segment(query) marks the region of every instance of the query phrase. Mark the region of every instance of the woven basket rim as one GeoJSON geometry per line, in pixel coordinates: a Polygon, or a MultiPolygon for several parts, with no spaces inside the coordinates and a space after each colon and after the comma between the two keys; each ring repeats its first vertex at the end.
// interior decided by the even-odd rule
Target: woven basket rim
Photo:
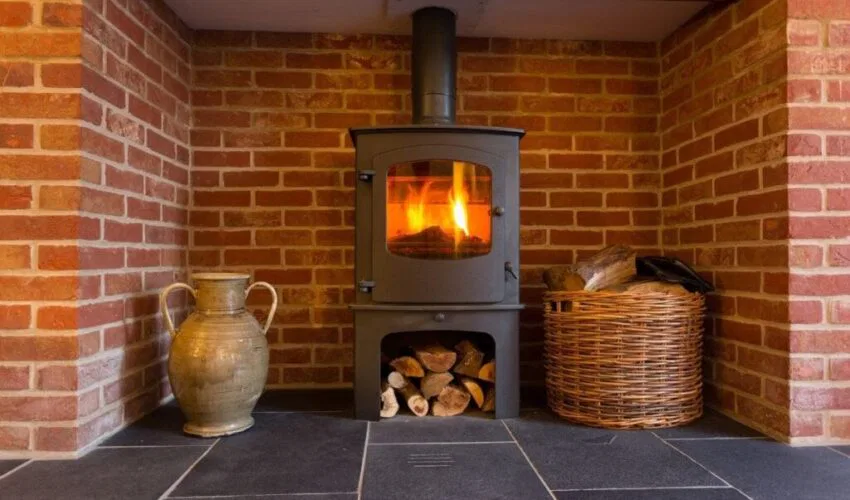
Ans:
{"type": "Polygon", "coordinates": [[[591,295],[595,297],[618,296],[628,296],[633,297],[638,296],[643,298],[647,297],[652,298],[670,298],[683,297],[692,298],[695,296],[702,296],[703,294],[696,292],[674,293],[659,291],[652,291],[648,292],[640,291],[635,292],[627,291],[597,290],[599,291],[580,290],[578,291],[548,291],[544,292],[544,297],[548,300],[564,297],[567,298],[577,296],[591,295]]]}

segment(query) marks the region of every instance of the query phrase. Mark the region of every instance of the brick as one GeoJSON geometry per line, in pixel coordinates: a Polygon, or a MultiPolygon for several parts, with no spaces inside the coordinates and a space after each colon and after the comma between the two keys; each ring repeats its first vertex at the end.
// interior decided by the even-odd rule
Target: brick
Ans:
{"type": "Polygon", "coordinates": [[[549,78],[549,91],[555,93],[578,94],[599,94],[602,90],[602,80],[594,78],[549,78]]]}
{"type": "Polygon", "coordinates": [[[0,26],[5,27],[23,27],[32,23],[33,14],[32,7],[29,2],[5,2],[0,4],[0,26]]]}
{"type": "Polygon", "coordinates": [[[4,117],[9,118],[80,118],[80,96],[76,94],[46,93],[31,94],[11,92],[2,92],[0,96],[0,109],[3,109],[4,117]]]}
{"type": "Polygon", "coordinates": [[[341,69],[343,65],[342,55],[338,53],[304,53],[290,52],[286,54],[285,62],[286,68],[313,69],[341,69]]]}
{"type": "Polygon", "coordinates": [[[402,110],[402,100],[400,95],[392,94],[348,94],[345,98],[345,107],[348,109],[363,110],[402,110]]]}
{"type": "Polygon", "coordinates": [[[52,63],[48,64],[43,64],[41,68],[41,76],[42,82],[45,87],[58,88],[79,88],[82,84],[82,67],[80,64],[62,63],[52,63]]]}
{"type": "Polygon", "coordinates": [[[656,81],[652,80],[613,79],[612,79],[606,79],[606,91],[610,94],[633,95],[652,95],[656,94],[658,90],[658,86],[656,81]]]}
{"type": "Polygon", "coordinates": [[[544,78],[535,76],[490,76],[489,80],[490,82],[489,87],[492,92],[542,92],[546,87],[546,81],[544,78]]]}
{"type": "Polygon", "coordinates": [[[30,216],[22,216],[2,215],[0,219],[0,240],[28,240],[83,239],[96,239],[99,235],[99,225],[97,220],[78,216],[55,215],[34,217],[30,216]]]}
{"type": "Polygon", "coordinates": [[[798,410],[806,410],[810,411],[819,410],[844,409],[850,408],[850,388],[832,388],[810,387],[791,387],[791,408],[798,410]]]}
{"type": "Polygon", "coordinates": [[[523,96],[521,99],[521,110],[531,112],[572,112],[575,108],[575,98],[570,96],[523,96]]]}
{"type": "Polygon", "coordinates": [[[0,46],[4,46],[4,56],[9,57],[75,57],[81,55],[81,38],[79,34],[58,32],[46,33],[35,33],[23,31],[9,31],[0,33],[0,46]]]}
{"type": "Polygon", "coordinates": [[[305,147],[309,148],[318,147],[340,147],[340,133],[336,132],[300,131],[287,131],[284,135],[284,142],[287,147],[305,147]]]}
{"type": "Polygon", "coordinates": [[[0,81],[2,81],[4,87],[27,87],[34,85],[34,67],[32,63],[26,62],[7,62],[0,62],[0,81]]]}

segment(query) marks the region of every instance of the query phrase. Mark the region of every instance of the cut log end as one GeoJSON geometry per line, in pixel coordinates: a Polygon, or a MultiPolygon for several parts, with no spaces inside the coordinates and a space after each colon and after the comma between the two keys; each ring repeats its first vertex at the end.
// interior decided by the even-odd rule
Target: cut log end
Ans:
{"type": "Polygon", "coordinates": [[[485,399],[485,395],[483,390],[479,383],[472,379],[464,376],[461,380],[462,384],[473,400],[478,408],[482,408],[485,399]]]}
{"type": "Polygon", "coordinates": [[[416,359],[410,356],[402,356],[391,361],[390,366],[397,371],[406,377],[422,378],[425,374],[423,367],[416,359]]]}
{"type": "Polygon", "coordinates": [[[484,381],[495,383],[495,360],[492,360],[481,366],[477,375],[477,378],[484,381]]]}
{"type": "Polygon", "coordinates": [[[487,412],[495,412],[495,389],[491,387],[488,390],[483,404],[481,407],[482,411],[487,412]]]}
{"type": "Polygon", "coordinates": [[[417,386],[402,376],[404,382],[398,390],[407,404],[412,413],[417,416],[424,416],[428,414],[429,408],[428,400],[422,396],[417,386]]]}
{"type": "Polygon", "coordinates": [[[455,350],[462,356],[453,370],[455,373],[471,377],[477,377],[484,357],[484,355],[471,341],[465,340],[459,343],[455,346],[455,350]]]}
{"type": "Polygon", "coordinates": [[[387,379],[388,383],[392,388],[396,389],[400,389],[407,385],[408,383],[407,379],[400,372],[394,371],[388,375],[387,379]]]}
{"type": "Polygon", "coordinates": [[[433,344],[427,346],[415,348],[414,353],[416,358],[426,370],[439,373],[446,372],[450,370],[457,360],[457,354],[439,344],[433,344]]]}
{"type": "Polygon", "coordinates": [[[450,373],[447,372],[439,373],[430,372],[425,375],[421,382],[420,387],[422,393],[425,398],[430,398],[438,395],[442,390],[445,387],[453,380],[454,376],[450,373]]]}
{"type": "Polygon", "coordinates": [[[380,415],[383,418],[390,418],[395,416],[399,410],[399,405],[395,393],[394,388],[385,382],[382,386],[381,402],[382,404],[380,415]]]}
{"type": "Polygon", "coordinates": [[[434,406],[440,406],[432,411],[435,416],[452,416],[461,414],[467,407],[471,398],[470,394],[462,387],[453,384],[445,387],[438,396],[434,406]]]}

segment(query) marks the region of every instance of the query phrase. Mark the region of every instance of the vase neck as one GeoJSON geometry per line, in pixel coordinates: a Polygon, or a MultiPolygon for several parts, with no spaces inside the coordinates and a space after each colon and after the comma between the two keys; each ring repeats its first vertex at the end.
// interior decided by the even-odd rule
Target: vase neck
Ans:
{"type": "Polygon", "coordinates": [[[237,312],[245,309],[245,292],[247,284],[247,279],[239,278],[232,279],[217,279],[213,280],[201,279],[196,280],[197,292],[197,298],[196,309],[203,311],[217,313],[237,312]]]}

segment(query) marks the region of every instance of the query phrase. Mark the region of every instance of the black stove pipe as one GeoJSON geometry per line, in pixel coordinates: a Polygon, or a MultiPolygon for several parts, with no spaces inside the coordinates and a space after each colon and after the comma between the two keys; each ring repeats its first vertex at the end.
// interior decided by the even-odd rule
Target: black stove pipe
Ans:
{"type": "Polygon", "coordinates": [[[456,18],[453,11],[439,7],[426,7],[413,12],[412,71],[412,103],[414,124],[454,124],[456,116],[456,74],[457,70],[456,53],[456,18]]]}

